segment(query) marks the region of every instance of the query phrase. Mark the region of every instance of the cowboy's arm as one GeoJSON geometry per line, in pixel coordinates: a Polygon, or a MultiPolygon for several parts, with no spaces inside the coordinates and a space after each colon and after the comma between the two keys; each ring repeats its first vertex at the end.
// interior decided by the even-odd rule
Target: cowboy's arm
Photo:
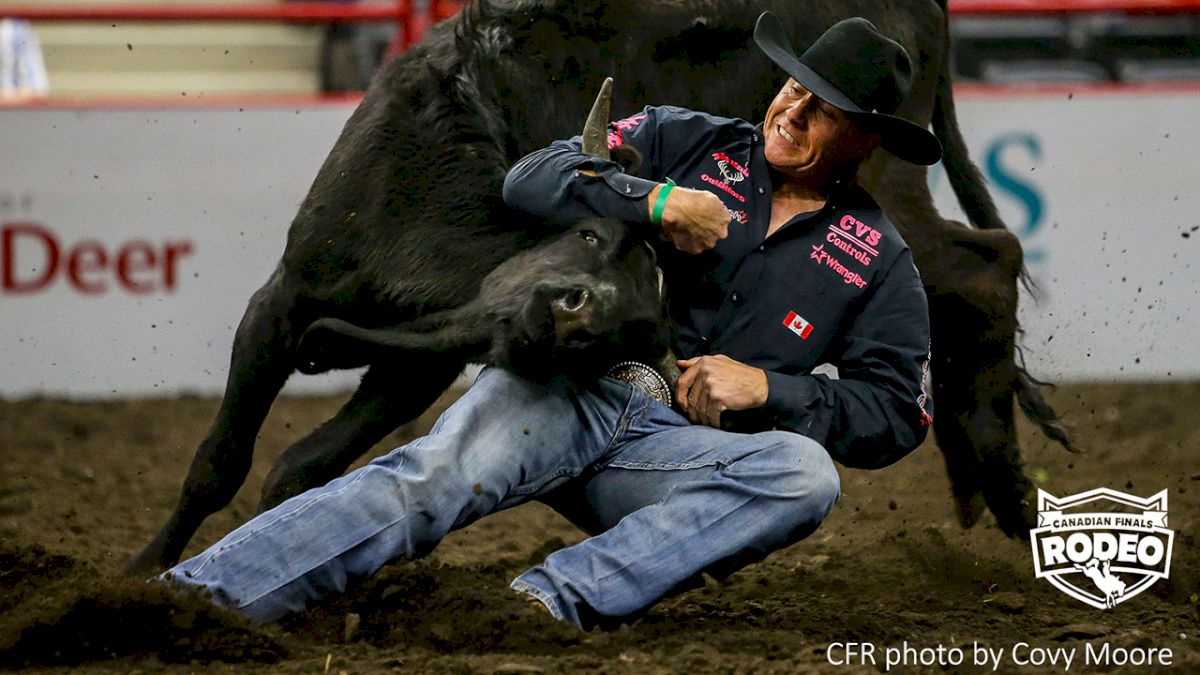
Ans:
{"type": "Polygon", "coordinates": [[[509,206],[542,218],[559,221],[572,221],[595,217],[610,217],[633,223],[648,223],[650,219],[646,206],[646,197],[659,183],[624,173],[620,165],[612,161],[589,156],[581,152],[581,136],[569,139],[557,141],[522,158],[509,171],[504,181],[503,198],[509,206]]]}
{"type": "Polygon", "coordinates": [[[667,137],[689,138],[686,126],[699,120],[680,115],[681,109],[648,107],[641,114],[612,124],[609,131],[609,145],[625,144],[637,150],[644,160],[639,176],[624,173],[619,163],[586,155],[581,151],[582,137],[558,141],[519,160],[505,177],[503,196],[508,205],[536,216],[558,221],[571,221],[589,217],[614,217],[630,223],[650,224],[657,207],[660,232],[682,250],[694,253],[710,248],[726,235],[730,216],[718,197],[706,191],[675,187],[666,192],[666,170],[680,153],[689,149],[671,141],[667,137]]]}

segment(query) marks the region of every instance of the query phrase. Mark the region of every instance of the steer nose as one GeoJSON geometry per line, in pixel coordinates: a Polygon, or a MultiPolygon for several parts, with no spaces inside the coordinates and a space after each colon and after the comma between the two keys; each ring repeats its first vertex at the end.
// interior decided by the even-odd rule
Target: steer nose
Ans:
{"type": "Polygon", "coordinates": [[[553,301],[555,308],[563,311],[572,313],[581,311],[589,301],[591,297],[590,291],[586,288],[581,287],[577,287],[564,293],[553,301]]]}
{"type": "Polygon", "coordinates": [[[593,290],[582,286],[578,286],[560,291],[550,302],[550,309],[553,317],[556,345],[565,346],[588,340],[586,336],[594,329],[595,313],[593,290]]]}

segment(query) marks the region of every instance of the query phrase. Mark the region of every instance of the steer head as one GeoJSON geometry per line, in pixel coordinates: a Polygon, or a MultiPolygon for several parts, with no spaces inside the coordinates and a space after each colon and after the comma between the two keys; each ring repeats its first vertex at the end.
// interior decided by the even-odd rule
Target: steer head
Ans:
{"type": "Polygon", "coordinates": [[[530,379],[544,381],[558,374],[580,379],[598,377],[619,360],[635,359],[653,363],[665,357],[670,341],[654,250],[622,222],[610,219],[585,220],[556,239],[507,259],[483,280],[479,295],[465,305],[391,327],[366,329],[334,318],[318,319],[305,332],[298,347],[300,371],[313,374],[339,365],[335,359],[344,352],[386,358],[390,350],[452,352],[465,360],[502,366],[530,379]]]}
{"type": "Polygon", "coordinates": [[[542,379],[559,372],[576,377],[597,377],[618,361],[629,359],[653,360],[664,356],[669,345],[660,280],[653,249],[621,222],[606,218],[582,222],[567,234],[543,246],[510,259],[496,269],[496,286],[479,297],[494,296],[501,306],[523,306],[521,319],[504,325],[503,342],[493,341],[490,362],[506,365],[526,377],[542,379]]]}
{"type": "MultiPolygon", "coordinates": [[[[386,358],[389,350],[450,352],[465,360],[502,366],[532,380],[545,381],[558,374],[593,380],[619,361],[634,360],[655,366],[673,386],[679,373],[669,349],[670,338],[662,294],[661,274],[655,266],[655,253],[645,239],[619,220],[593,219],[582,222],[560,237],[506,260],[482,281],[479,295],[467,304],[388,328],[363,328],[332,317],[313,322],[298,344],[299,370],[310,374],[348,365],[343,359],[386,358]]],[[[633,148],[607,149],[607,122],[611,105],[612,80],[608,77],[603,85],[583,130],[583,153],[617,161],[631,172],[641,158],[633,148]]]]}

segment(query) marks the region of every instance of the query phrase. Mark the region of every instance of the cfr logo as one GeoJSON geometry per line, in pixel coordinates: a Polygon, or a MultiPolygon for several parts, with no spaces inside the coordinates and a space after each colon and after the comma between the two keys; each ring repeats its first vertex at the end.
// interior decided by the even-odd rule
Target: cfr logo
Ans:
{"type": "Polygon", "coordinates": [[[157,245],[142,239],[132,239],[112,248],[95,239],[86,239],[70,244],[64,242],[49,228],[34,222],[5,222],[0,225],[0,293],[7,295],[26,295],[45,290],[60,276],[77,292],[87,295],[104,294],[114,287],[129,293],[143,295],[158,291],[173,292],[178,285],[178,271],[181,260],[193,252],[192,241],[167,241],[157,245]]]}

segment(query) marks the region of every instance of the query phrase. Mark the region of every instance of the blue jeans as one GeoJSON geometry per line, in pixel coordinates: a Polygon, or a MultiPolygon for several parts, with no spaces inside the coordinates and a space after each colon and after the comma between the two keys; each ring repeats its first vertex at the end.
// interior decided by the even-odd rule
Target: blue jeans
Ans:
{"type": "Polygon", "coordinates": [[[555,617],[584,628],[638,612],[705,571],[722,576],[810,534],[826,516],[839,495],[839,477],[829,456],[818,443],[789,431],[737,434],[697,425],[627,384],[607,379],[584,388],[559,380],[540,386],[492,367],[440,417],[430,433],[322,487],[315,488],[255,517],[201,554],[165,572],[163,577],[207,587],[215,600],[262,622],[277,619],[329,594],[344,591],[348,580],[371,575],[391,559],[427,555],[449,531],[468,525],[481,516],[540,498],[594,537],[558,551],[514,580],[511,587],[539,599],[555,617]]]}

